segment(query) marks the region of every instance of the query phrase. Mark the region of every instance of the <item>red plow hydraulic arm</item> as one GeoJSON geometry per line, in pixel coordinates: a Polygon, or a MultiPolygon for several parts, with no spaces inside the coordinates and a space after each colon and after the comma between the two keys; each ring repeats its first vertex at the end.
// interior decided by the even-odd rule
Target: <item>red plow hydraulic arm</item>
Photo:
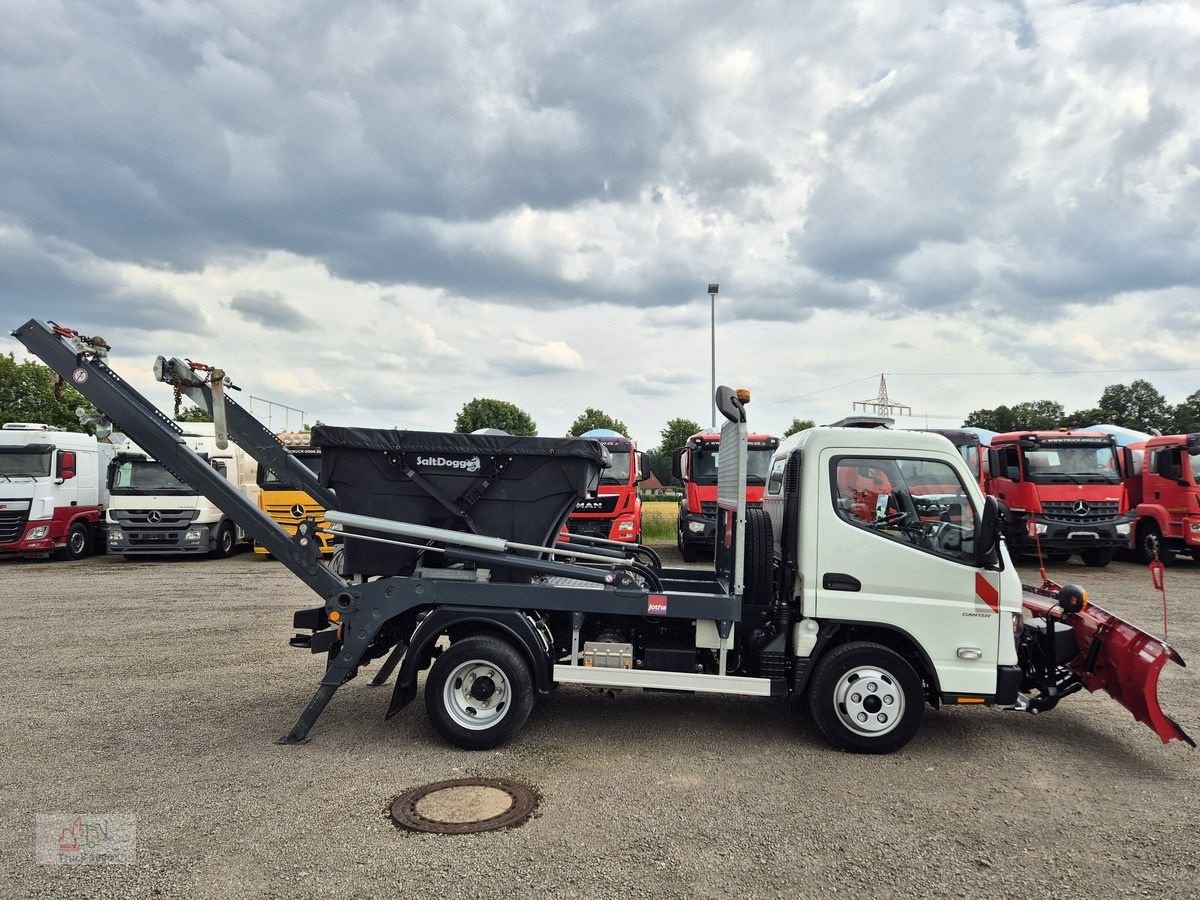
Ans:
{"type": "Polygon", "coordinates": [[[1170,645],[1102,608],[1090,603],[1077,612],[1064,613],[1046,589],[1027,589],[1022,603],[1032,616],[1041,619],[1058,619],[1073,629],[1079,652],[1068,665],[1089,692],[1103,690],[1130,712],[1136,720],[1150,726],[1165,744],[1178,739],[1195,748],[1195,742],[1175,721],[1164,713],[1159,703],[1157,690],[1160,673],[1169,660],[1185,667],[1184,659],[1170,645]]]}

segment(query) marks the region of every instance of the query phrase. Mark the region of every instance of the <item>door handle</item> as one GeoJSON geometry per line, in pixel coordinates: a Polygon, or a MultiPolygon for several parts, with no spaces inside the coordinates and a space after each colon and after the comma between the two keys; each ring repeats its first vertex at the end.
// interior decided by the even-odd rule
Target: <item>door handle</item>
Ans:
{"type": "Polygon", "coordinates": [[[861,582],[852,576],[841,573],[826,573],[823,577],[822,586],[825,590],[838,591],[857,592],[861,590],[861,582]]]}

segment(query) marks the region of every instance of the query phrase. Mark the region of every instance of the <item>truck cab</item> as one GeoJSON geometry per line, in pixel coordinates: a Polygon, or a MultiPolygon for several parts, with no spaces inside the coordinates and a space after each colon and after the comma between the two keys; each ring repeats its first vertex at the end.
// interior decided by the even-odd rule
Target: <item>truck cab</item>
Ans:
{"type": "Polygon", "coordinates": [[[1066,431],[1023,431],[995,435],[989,452],[987,492],[997,498],[1005,515],[1005,535],[1014,554],[1037,552],[1038,546],[1050,560],[1064,560],[1076,552],[1087,566],[1107,566],[1116,550],[1129,545],[1133,518],[1118,459],[1115,437],[1101,432],[1066,431]]]}
{"type": "Polygon", "coordinates": [[[1169,564],[1180,553],[1188,553],[1195,559],[1200,557],[1200,433],[1157,436],[1130,447],[1129,459],[1133,464],[1125,479],[1131,504],[1135,509],[1136,525],[1133,542],[1145,562],[1156,559],[1169,564]]]}
{"type": "Polygon", "coordinates": [[[90,554],[96,546],[99,525],[107,498],[103,475],[112,448],[85,434],[61,431],[40,423],[6,423],[0,430],[0,554],[53,554],[59,558],[80,559],[90,554]]]}
{"type": "MultiPolygon", "coordinates": [[[[259,507],[290,535],[295,535],[298,524],[306,519],[313,519],[318,529],[314,534],[323,555],[331,555],[335,549],[332,536],[326,532],[325,510],[309,493],[292,483],[286,473],[278,473],[268,466],[259,466],[257,470],[257,484],[259,488],[259,507]]],[[[311,444],[310,432],[285,432],[277,436],[290,455],[301,462],[319,478],[321,473],[321,449],[311,444]]],[[[256,554],[266,556],[270,551],[256,541],[253,548],[256,554]]]]}
{"type": "Polygon", "coordinates": [[[597,489],[578,501],[567,522],[567,530],[573,534],[625,543],[640,543],[642,530],[641,502],[638,493],[638,485],[649,477],[650,469],[644,453],[637,452],[635,443],[612,429],[592,429],[578,436],[582,439],[597,440],[610,454],[610,467],[602,469],[597,489]]]}
{"type": "MultiPolygon", "coordinates": [[[[684,493],[677,519],[677,545],[685,561],[692,562],[714,555],[717,516],[718,472],[720,464],[720,433],[711,431],[698,433],[689,438],[685,446],[673,452],[673,475],[683,481],[684,493]]],[[[764,434],[751,434],[748,438],[748,455],[746,485],[746,505],[751,508],[760,507],[771,457],[779,445],[779,438],[764,434]]]]}
{"type": "MultiPolygon", "coordinates": [[[[107,515],[108,551],[132,558],[172,554],[209,555],[217,558],[230,556],[249,541],[241,528],[211,501],[180,480],[165,466],[133,444],[115,456],[108,468],[107,481],[110,499],[107,515]]],[[[186,423],[182,441],[253,502],[257,502],[257,463],[232,442],[224,449],[218,448],[213,423],[186,423]]]]}

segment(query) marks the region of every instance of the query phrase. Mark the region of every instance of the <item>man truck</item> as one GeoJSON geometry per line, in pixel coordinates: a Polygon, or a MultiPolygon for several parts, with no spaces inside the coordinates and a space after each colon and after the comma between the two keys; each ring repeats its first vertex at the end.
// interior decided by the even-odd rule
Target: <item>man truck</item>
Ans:
{"type": "Polygon", "coordinates": [[[5,423],[0,430],[0,554],[42,555],[53,554],[56,558],[80,559],[92,553],[101,534],[101,523],[108,497],[104,477],[112,447],[87,434],[61,431],[40,423],[5,423]]]}
{"type": "MultiPolygon", "coordinates": [[[[747,507],[749,394],[720,387],[714,400],[723,417],[717,480],[715,556],[712,570],[658,568],[558,544],[557,537],[576,501],[597,484],[605,452],[596,441],[318,427],[312,437],[324,452],[320,480],[296,464],[296,478],[315,496],[326,492],[327,519],[346,542],[345,567],[336,570],[322,559],[307,521],[290,537],[192,448],[176,426],[106,365],[107,343],[32,319],[13,334],[173,472],[232,516],[320,598],[320,604],[295,612],[293,646],[322,656],[317,690],[281,744],[301,744],[338,690],[376,660],[383,660],[373,685],[397,671],[387,715],[396,715],[416,697],[422,671],[426,711],[438,733],[467,750],[493,748],[516,737],[536,701],[561,685],[768,697],[804,697],[819,728],[834,745],[858,753],[887,753],[903,747],[920,728],[926,707],[945,704],[1045,713],[1078,690],[1105,691],[1162,740],[1193,742],[1157,701],[1160,669],[1183,660],[1170,645],[1089,602],[1084,590],[1070,586],[1023,587],[999,533],[998,503],[983,494],[957,450],[941,436],[876,429],[814,428],[789,437],[770,454],[763,509],[747,507]],[[869,507],[846,488],[866,482],[878,487],[869,507]],[[468,508],[447,509],[454,497],[472,497],[468,508]]],[[[274,437],[214,385],[222,370],[199,372],[182,359],[158,359],[156,376],[214,413],[263,466],[292,465],[274,437]]]]}
{"type": "MultiPolygon", "coordinates": [[[[158,460],[135,444],[119,451],[109,465],[107,483],[111,497],[107,513],[107,551],[133,558],[181,554],[229,557],[248,542],[248,537],[239,525],[210,500],[174,474],[158,460]]],[[[181,424],[183,440],[212,470],[228,480],[241,493],[255,503],[258,491],[256,483],[257,463],[232,442],[224,449],[218,448],[214,424],[210,423],[181,424]]]]}
{"type": "MultiPolygon", "coordinates": [[[[720,461],[720,434],[713,431],[702,431],[690,437],[684,447],[675,450],[672,459],[674,476],[683,482],[684,494],[677,516],[677,546],[686,563],[712,557],[716,544],[718,484],[718,473],[720,461]]],[[[761,507],[766,474],[771,455],[779,445],[779,438],[764,434],[751,434],[748,438],[747,502],[751,508],[761,507]]]]}
{"type": "Polygon", "coordinates": [[[634,442],[612,429],[591,429],[578,437],[599,442],[609,452],[610,466],[602,470],[596,490],[578,501],[567,522],[568,531],[572,534],[624,543],[640,543],[642,530],[642,509],[637,486],[649,476],[650,470],[645,454],[637,451],[634,442]]]}

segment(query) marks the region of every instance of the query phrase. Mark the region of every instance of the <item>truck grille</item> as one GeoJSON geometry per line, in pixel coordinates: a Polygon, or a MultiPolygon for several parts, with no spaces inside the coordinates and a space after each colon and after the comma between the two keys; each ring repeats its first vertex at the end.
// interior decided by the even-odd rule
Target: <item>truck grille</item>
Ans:
{"type": "Polygon", "coordinates": [[[28,520],[29,510],[8,510],[0,511],[0,544],[14,543],[20,539],[24,532],[28,520]]]}
{"type": "Polygon", "coordinates": [[[570,533],[590,537],[608,539],[611,528],[611,522],[607,520],[594,521],[582,520],[568,520],[568,529],[570,533]]]}
{"type": "Polygon", "coordinates": [[[110,515],[112,520],[123,528],[177,528],[185,526],[193,521],[198,516],[198,510],[188,509],[110,509],[110,515]],[[152,514],[158,514],[158,521],[151,521],[152,514]]]}
{"type": "Polygon", "coordinates": [[[1043,515],[1048,519],[1072,523],[1089,522],[1096,522],[1115,518],[1118,514],[1119,505],[1117,501],[1043,501],[1042,505],[1043,515]],[[1087,506],[1076,509],[1076,505],[1081,503],[1087,506]]]}

